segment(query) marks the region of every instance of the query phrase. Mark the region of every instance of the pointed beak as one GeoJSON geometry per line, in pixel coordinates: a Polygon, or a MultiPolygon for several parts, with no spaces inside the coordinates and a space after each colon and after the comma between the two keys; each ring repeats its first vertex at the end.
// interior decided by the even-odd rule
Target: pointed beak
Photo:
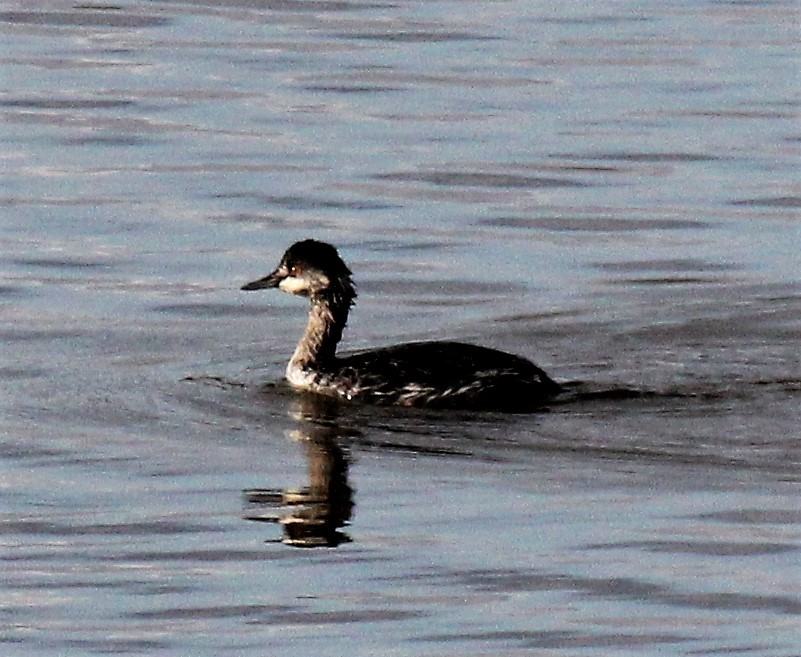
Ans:
{"type": "Polygon", "coordinates": [[[244,285],[239,289],[248,291],[273,288],[277,288],[282,280],[287,276],[279,269],[260,279],[255,280],[244,285]]]}

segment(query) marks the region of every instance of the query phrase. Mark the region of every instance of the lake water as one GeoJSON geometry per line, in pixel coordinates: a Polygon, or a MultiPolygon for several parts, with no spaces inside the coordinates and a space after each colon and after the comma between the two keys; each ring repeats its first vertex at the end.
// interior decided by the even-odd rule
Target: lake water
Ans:
{"type": "Polygon", "coordinates": [[[0,653],[10,656],[116,654],[188,655],[747,655],[792,657],[801,654],[801,364],[799,12],[797,2],[397,2],[378,0],[119,1],[0,3],[2,148],[0,263],[2,546],[0,653]],[[568,395],[534,415],[442,413],[334,405],[299,395],[279,382],[305,319],[304,301],[277,293],[241,293],[238,286],[271,270],[288,244],[308,236],[333,242],[354,270],[360,296],[344,341],[348,349],[439,337],[475,342],[529,356],[571,389],[568,395]]]}

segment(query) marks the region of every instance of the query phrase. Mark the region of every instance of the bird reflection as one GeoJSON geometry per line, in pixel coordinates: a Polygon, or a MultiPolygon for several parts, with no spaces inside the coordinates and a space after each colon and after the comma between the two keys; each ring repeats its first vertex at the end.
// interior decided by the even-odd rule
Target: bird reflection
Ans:
{"type": "Polygon", "coordinates": [[[348,482],[349,457],[341,442],[343,433],[337,423],[337,401],[318,395],[301,395],[298,399],[298,406],[293,415],[297,416],[298,428],[291,433],[292,437],[305,443],[307,452],[309,485],[300,489],[255,489],[243,491],[251,509],[244,518],[249,520],[280,523],[283,528],[283,543],[298,547],[333,547],[351,540],[341,529],[350,519],[353,507],[353,491],[348,482]]]}

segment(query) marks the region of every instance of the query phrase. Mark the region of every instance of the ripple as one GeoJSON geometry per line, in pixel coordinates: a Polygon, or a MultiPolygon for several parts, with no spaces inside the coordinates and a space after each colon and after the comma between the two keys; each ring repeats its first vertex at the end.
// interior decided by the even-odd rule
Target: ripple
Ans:
{"type": "Polygon", "coordinates": [[[706,224],[700,221],[692,220],[661,218],[657,217],[649,219],[602,217],[529,217],[504,216],[480,220],[479,225],[502,228],[531,229],[562,232],[567,231],[613,232],[625,232],[641,230],[680,230],[705,228],[706,224]]]}
{"type": "Polygon", "coordinates": [[[788,208],[801,208],[801,197],[788,196],[782,197],[768,197],[747,199],[732,201],[731,204],[741,206],[765,207],[788,208]]]}
{"type": "Polygon", "coordinates": [[[553,157],[558,157],[583,160],[585,159],[650,163],[679,162],[693,163],[694,162],[711,162],[719,160],[719,157],[705,154],[674,152],[629,152],[621,151],[619,152],[611,151],[609,152],[600,152],[576,154],[566,154],[556,155],[553,157]]]}
{"type": "Polygon", "coordinates": [[[102,524],[71,524],[47,521],[31,520],[5,520],[0,522],[0,527],[5,534],[36,536],[82,536],[96,535],[119,536],[168,535],[203,532],[224,531],[218,527],[171,521],[160,521],[102,524]]]}
{"type": "Polygon", "coordinates": [[[112,268],[114,264],[104,261],[93,260],[77,257],[40,257],[36,258],[27,258],[17,259],[13,261],[16,265],[49,269],[87,269],[112,268]]]}
{"type": "Polygon", "coordinates": [[[697,517],[701,519],[706,519],[729,523],[758,524],[797,525],[801,525],[801,510],[795,509],[740,509],[736,510],[699,514],[697,517]]]}
{"type": "Polygon", "coordinates": [[[734,557],[760,555],[779,554],[801,550],[798,546],[781,543],[768,543],[705,541],[632,541],[634,542],[609,543],[589,545],[588,549],[605,549],[636,548],[651,552],[677,554],[690,554],[714,557],[734,557]]]}
{"type": "Polygon", "coordinates": [[[582,187],[587,187],[587,183],[563,178],[541,177],[499,173],[467,172],[454,171],[406,172],[400,172],[373,175],[372,179],[403,182],[421,182],[441,186],[470,187],[514,188],[582,187]]]}
{"type": "Polygon", "coordinates": [[[0,21],[15,24],[42,25],[57,27],[75,27],[136,28],[158,27],[170,24],[172,20],[162,17],[147,15],[126,13],[114,11],[81,11],[67,12],[51,11],[47,12],[37,11],[18,11],[0,12],[0,21]]]}
{"type": "Polygon", "coordinates": [[[265,314],[265,309],[259,306],[230,304],[224,303],[190,304],[165,304],[155,306],[151,309],[157,312],[182,315],[191,317],[204,318],[214,318],[230,316],[261,316],[265,314]]]}
{"type": "Polygon", "coordinates": [[[514,630],[507,631],[467,632],[456,634],[436,634],[423,636],[418,640],[425,641],[448,642],[470,641],[515,642],[526,647],[548,650],[618,648],[641,648],[648,646],[694,641],[694,637],[668,633],[617,633],[550,630],[532,631],[514,630]]]}
{"type": "MultiPolygon", "coordinates": [[[[454,585],[460,585],[479,590],[506,593],[555,590],[580,591],[587,595],[603,599],[622,599],[696,609],[727,611],[769,611],[796,616],[801,614],[801,599],[793,596],[778,595],[766,596],[754,594],[720,592],[711,593],[678,591],[667,585],[655,584],[645,580],[626,577],[596,578],[549,572],[506,570],[471,571],[446,575],[443,579],[452,581],[454,585]]],[[[434,577],[430,572],[427,577],[434,577]]]]}
{"type": "Polygon", "coordinates": [[[712,262],[701,259],[687,258],[677,258],[675,259],[647,260],[624,260],[616,262],[603,262],[595,263],[595,267],[604,271],[621,272],[669,272],[673,273],[692,272],[717,272],[739,270],[741,266],[728,263],[712,262]]]}
{"type": "Polygon", "coordinates": [[[256,192],[215,193],[214,198],[225,199],[249,199],[258,201],[265,204],[278,206],[285,209],[300,210],[320,210],[318,209],[360,211],[389,209],[398,206],[387,202],[362,199],[353,199],[355,200],[324,198],[301,195],[277,195],[263,194],[256,192]]]}
{"type": "Polygon", "coordinates": [[[311,626],[322,625],[364,623],[368,623],[405,620],[425,617],[430,614],[420,611],[360,608],[359,609],[339,611],[303,611],[273,612],[265,615],[261,618],[248,620],[248,624],[282,625],[290,626],[297,625],[307,625],[311,626]]]}
{"type": "Polygon", "coordinates": [[[133,106],[137,104],[135,101],[118,99],[84,99],[76,98],[72,99],[44,98],[38,99],[28,98],[26,99],[4,99],[0,100],[0,107],[34,109],[113,109],[133,106]]]}

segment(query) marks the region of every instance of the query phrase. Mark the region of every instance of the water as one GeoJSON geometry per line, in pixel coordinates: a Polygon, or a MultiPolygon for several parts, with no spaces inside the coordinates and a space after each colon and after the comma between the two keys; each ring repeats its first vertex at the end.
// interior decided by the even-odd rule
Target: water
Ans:
{"type": "Polygon", "coordinates": [[[799,510],[801,337],[798,7],[792,2],[741,3],[345,2],[2,3],[2,30],[2,344],[2,654],[306,655],[798,655],[801,642],[801,514],[799,510]],[[304,320],[304,303],[277,293],[240,294],[238,286],[270,270],[290,242],[310,236],[336,243],[355,272],[360,295],[345,341],[352,348],[439,337],[473,341],[526,355],[571,387],[571,395],[537,415],[449,414],[331,406],[276,385],[304,320]]]}

